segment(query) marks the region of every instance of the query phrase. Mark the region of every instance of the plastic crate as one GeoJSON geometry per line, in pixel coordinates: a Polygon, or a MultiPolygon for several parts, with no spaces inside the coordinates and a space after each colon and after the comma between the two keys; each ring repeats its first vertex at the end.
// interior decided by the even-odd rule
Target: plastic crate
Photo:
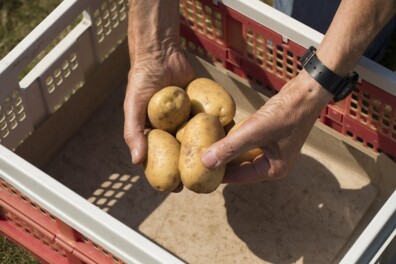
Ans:
{"type": "MultiPolygon", "coordinates": [[[[298,61],[308,46],[320,43],[322,35],[310,29],[302,27],[298,22],[294,21],[292,25],[286,23],[279,12],[274,10],[269,11],[270,7],[258,2],[236,1],[180,0],[182,45],[195,54],[216,63],[257,85],[264,91],[275,93],[281,89],[285,82],[296,76],[302,68],[298,61]]],[[[363,58],[357,68],[361,78],[357,89],[345,101],[335,104],[329,104],[320,117],[321,122],[341,133],[350,137],[377,152],[385,151],[393,160],[396,156],[396,74],[385,68],[373,62],[363,58]]]]}
{"type": "MultiPolygon", "coordinates": [[[[66,118],[84,120],[79,116],[66,116],[63,110],[70,107],[67,102],[84,94],[94,100],[97,93],[105,94],[104,90],[107,83],[95,86],[108,76],[108,83],[115,82],[119,76],[114,73],[114,65],[128,67],[119,63],[120,57],[125,57],[125,47],[127,0],[66,0],[49,16],[0,63],[0,79],[2,86],[0,90],[0,144],[10,149],[27,146],[31,147],[39,134],[49,141],[48,145],[60,145],[65,141],[54,143],[56,138],[67,138],[60,130],[67,130],[70,135],[77,127],[59,127],[49,124],[54,116],[60,115],[66,118]],[[31,61],[60,34],[62,39],[19,83],[18,77],[31,61]],[[110,60],[112,67],[102,67],[110,60]],[[46,134],[43,131],[53,131],[54,135],[46,134]],[[68,32],[64,38],[62,34],[66,28],[68,32]],[[87,91],[88,87],[98,88],[87,91]]],[[[15,242],[29,250],[45,263],[178,263],[183,262],[154,243],[118,221],[4,147],[0,146],[0,210],[0,231],[15,242]]],[[[265,94],[275,94],[287,80],[294,77],[301,69],[297,61],[307,46],[319,43],[322,35],[257,1],[208,1],[180,0],[181,23],[181,44],[189,51],[225,69],[224,76],[232,75],[233,80],[240,80],[233,73],[246,80],[265,94]]],[[[362,77],[359,87],[345,102],[330,105],[322,112],[319,121],[346,136],[340,144],[354,145],[348,139],[362,144],[373,150],[369,155],[357,147],[359,155],[368,156],[370,166],[381,166],[381,155],[374,153],[382,151],[390,155],[396,155],[394,138],[391,129],[394,124],[395,95],[392,89],[396,83],[394,74],[364,58],[357,68],[362,77]],[[378,112],[378,118],[372,115],[378,112]]],[[[30,160],[49,155],[44,145],[30,160]]],[[[252,93],[249,99],[260,97],[248,88],[244,93],[252,93]]],[[[384,193],[381,202],[389,195],[389,191],[380,191],[384,193]]],[[[247,107],[249,112],[253,111],[253,107],[247,107]]],[[[242,96],[237,100],[245,100],[242,96]]]]}

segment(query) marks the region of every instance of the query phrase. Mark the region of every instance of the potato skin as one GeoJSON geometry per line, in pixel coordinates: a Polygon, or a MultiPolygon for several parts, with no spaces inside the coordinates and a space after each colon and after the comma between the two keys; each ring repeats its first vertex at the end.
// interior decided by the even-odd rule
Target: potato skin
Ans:
{"type": "Polygon", "coordinates": [[[147,110],[149,119],[153,127],[164,130],[170,133],[176,132],[177,128],[185,122],[186,122],[189,117],[191,108],[191,103],[186,91],[179,87],[174,86],[170,86],[164,88],[159,91],[150,99],[147,110]]]}
{"type": "Polygon", "coordinates": [[[153,188],[159,191],[166,192],[172,192],[181,182],[179,170],[180,143],[170,134],[167,132],[159,129],[155,129],[150,131],[147,136],[148,148],[147,157],[143,167],[148,181],[153,188]]]}
{"type": "Polygon", "coordinates": [[[208,147],[219,140],[224,137],[224,131],[218,118],[212,115],[204,113],[200,113],[193,117],[184,129],[183,138],[181,146],[179,164],[181,179],[184,185],[189,189],[197,193],[209,193],[215,191],[220,184],[224,176],[225,170],[225,166],[221,166],[215,169],[208,170],[203,164],[201,160],[202,155],[208,147]]]}
{"type": "Polygon", "coordinates": [[[218,117],[223,127],[232,121],[235,115],[236,110],[236,106],[234,101],[230,94],[224,88],[214,81],[206,78],[199,78],[194,80],[187,86],[186,90],[189,97],[191,101],[191,110],[192,116],[202,112],[208,113],[218,117]]]}
{"type": "Polygon", "coordinates": [[[185,128],[188,123],[188,121],[186,122],[179,127],[176,133],[176,139],[181,143],[183,139],[184,131],[185,128]]]}
{"type": "MultiPolygon", "coordinates": [[[[238,165],[244,162],[251,162],[258,156],[264,153],[261,148],[254,148],[256,149],[252,149],[246,152],[241,154],[229,162],[230,165],[238,165]]],[[[228,135],[229,135],[236,131],[246,120],[246,119],[243,120],[235,124],[230,130],[227,134],[228,135]]]]}

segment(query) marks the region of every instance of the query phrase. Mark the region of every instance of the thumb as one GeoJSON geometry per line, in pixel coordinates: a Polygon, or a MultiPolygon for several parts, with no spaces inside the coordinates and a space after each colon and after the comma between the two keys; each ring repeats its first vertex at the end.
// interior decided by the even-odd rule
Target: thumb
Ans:
{"type": "Polygon", "coordinates": [[[202,161],[206,168],[215,168],[224,165],[242,153],[248,150],[254,146],[254,142],[252,141],[255,137],[251,136],[252,131],[249,131],[249,126],[241,125],[236,131],[210,146],[204,153],[202,157],[202,161]]]}

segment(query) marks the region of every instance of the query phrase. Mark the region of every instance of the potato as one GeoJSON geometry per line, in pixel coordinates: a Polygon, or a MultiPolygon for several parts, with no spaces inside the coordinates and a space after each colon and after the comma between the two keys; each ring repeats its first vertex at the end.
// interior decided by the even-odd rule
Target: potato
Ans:
{"type": "Polygon", "coordinates": [[[144,166],[146,177],[151,186],[158,191],[169,192],[175,189],[181,182],[179,170],[180,143],[170,134],[168,132],[158,129],[154,129],[149,132],[147,136],[148,148],[147,157],[144,166]]]}
{"type": "MultiPolygon", "coordinates": [[[[241,154],[229,162],[229,164],[234,165],[240,164],[244,162],[251,162],[258,156],[264,153],[261,148],[254,148],[256,149],[252,149],[246,152],[241,154]]],[[[227,135],[229,135],[236,131],[246,120],[246,119],[243,120],[235,124],[230,130],[227,135]]]]}
{"type": "Polygon", "coordinates": [[[226,126],[230,122],[232,121],[235,115],[236,110],[236,106],[234,101],[230,94],[221,86],[214,81],[206,78],[199,78],[194,80],[187,86],[186,90],[189,97],[191,101],[191,111],[193,115],[203,112],[219,117],[222,126],[226,126]]]}
{"type": "Polygon", "coordinates": [[[223,179],[225,171],[225,166],[221,166],[215,169],[208,170],[203,164],[201,160],[202,155],[208,147],[219,140],[224,137],[224,131],[218,118],[212,115],[204,113],[199,113],[189,121],[187,125],[184,129],[183,138],[181,145],[179,165],[181,180],[186,187],[191,190],[198,193],[210,193],[217,189],[223,179]]]}
{"type": "Polygon", "coordinates": [[[182,141],[185,127],[188,123],[189,122],[185,122],[184,124],[180,126],[176,133],[176,139],[181,143],[182,141]]]}
{"type": "Polygon", "coordinates": [[[153,127],[164,130],[170,133],[176,132],[177,128],[185,122],[186,122],[189,117],[191,108],[191,103],[185,90],[181,88],[174,86],[170,86],[162,89],[155,94],[150,100],[148,106],[148,116],[151,123],[153,127]]]}

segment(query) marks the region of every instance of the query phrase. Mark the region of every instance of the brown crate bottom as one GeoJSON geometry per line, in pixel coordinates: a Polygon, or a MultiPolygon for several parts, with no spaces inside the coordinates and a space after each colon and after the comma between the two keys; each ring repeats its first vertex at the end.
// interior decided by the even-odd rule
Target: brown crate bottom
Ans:
{"type": "MultiPolygon", "coordinates": [[[[189,263],[330,263],[336,259],[376,197],[377,190],[368,179],[348,169],[348,166],[336,164],[324,154],[322,150],[305,145],[300,160],[287,179],[281,181],[247,185],[223,185],[214,193],[207,195],[199,195],[186,190],[176,194],[168,194],[158,193],[149,186],[145,178],[141,166],[131,166],[129,152],[123,140],[123,106],[124,86],[115,91],[107,101],[95,114],[71,139],[45,169],[47,173],[133,229],[149,238],[189,263]]],[[[251,112],[264,101],[241,84],[209,66],[202,67],[200,63],[194,62],[199,76],[210,76],[231,89],[234,98],[238,98],[238,118],[251,112]],[[242,98],[241,94],[252,94],[248,101],[242,98]]]]}

